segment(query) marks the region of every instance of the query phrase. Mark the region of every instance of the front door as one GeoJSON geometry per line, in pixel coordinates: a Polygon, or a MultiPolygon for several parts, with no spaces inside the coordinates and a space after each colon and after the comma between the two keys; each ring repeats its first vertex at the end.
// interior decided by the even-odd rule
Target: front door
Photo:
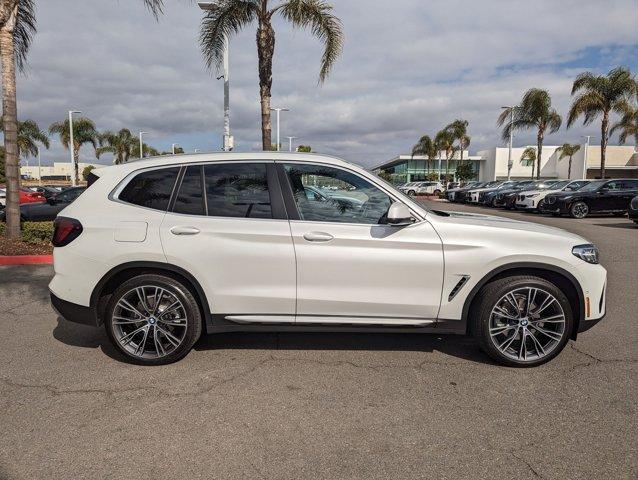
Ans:
{"type": "Polygon", "coordinates": [[[197,278],[206,294],[211,312],[237,322],[294,322],[295,306],[295,254],[273,163],[212,162],[204,165],[188,165],[178,181],[178,192],[161,225],[161,238],[167,261],[185,269],[197,278]]]}
{"type": "Polygon", "coordinates": [[[349,170],[326,165],[290,162],[280,166],[280,175],[294,212],[289,212],[291,219],[290,225],[297,258],[297,323],[329,323],[391,325],[427,325],[435,322],[439,309],[443,277],[443,254],[441,241],[431,225],[425,219],[408,226],[395,227],[385,224],[385,215],[394,199],[387,193],[360,175],[349,170]],[[321,191],[323,195],[308,195],[309,190],[321,191]]]}

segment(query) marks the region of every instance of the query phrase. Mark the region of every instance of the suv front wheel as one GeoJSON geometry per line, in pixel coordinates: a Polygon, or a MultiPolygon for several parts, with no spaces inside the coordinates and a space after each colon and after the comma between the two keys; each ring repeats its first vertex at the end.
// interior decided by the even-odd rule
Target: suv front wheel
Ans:
{"type": "Polygon", "coordinates": [[[201,335],[202,327],[201,313],[197,301],[187,287],[172,277],[156,274],[143,274],[126,281],[115,290],[107,306],[105,320],[106,331],[113,345],[132,362],[147,365],[158,365],[171,363],[181,359],[188,353],[201,335]]]}
{"type": "Polygon", "coordinates": [[[530,367],[542,364],[550,360],[560,353],[570,338],[574,324],[570,303],[562,291],[554,284],[542,278],[531,276],[513,276],[494,281],[486,285],[479,293],[472,319],[472,329],[482,348],[488,355],[501,364],[517,367],[530,367]]]}

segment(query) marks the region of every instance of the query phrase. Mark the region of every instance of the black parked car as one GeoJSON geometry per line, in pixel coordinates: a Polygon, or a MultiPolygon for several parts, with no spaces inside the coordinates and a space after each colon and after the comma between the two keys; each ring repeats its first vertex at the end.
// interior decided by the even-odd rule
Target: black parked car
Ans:
{"type": "Polygon", "coordinates": [[[459,187],[446,190],[446,197],[448,201],[455,202],[465,201],[465,194],[468,190],[479,188],[489,182],[481,182],[471,181],[473,182],[468,182],[468,184],[462,187],[459,187]]]}
{"type": "Polygon", "coordinates": [[[596,180],[574,192],[557,193],[548,195],[541,209],[542,212],[558,215],[567,214],[574,218],[584,218],[591,213],[611,213],[617,215],[624,215],[628,210],[633,197],[638,196],[638,179],[616,179],[612,180],[596,180]]]}
{"type": "Polygon", "coordinates": [[[30,190],[36,192],[41,193],[44,197],[48,199],[49,198],[57,195],[62,191],[60,190],[50,186],[38,186],[36,187],[29,187],[30,190]]]}
{"type": "Polygon", "coordinates": [[[479,204],[483,204],[487,206],[494,206],[493,203],[495,198],[500,192],[511,189],[511,187],[519,182],[510,180],[502,183],[490,189],[479,192],[478,201],[479,204]]]}
{"type": "MultiPolygon", "coordinates": [[[[505,194],[504,198],[502,201],[502,205],[498,205],[508,209],[516,209],[516,201],[518,197],[522,191],[528,191],[543,190],[551,188],[555,184],[560,182],[557,180],[549,180],[547,181],[537,181],[527,184],[522,183],[512,188],[512,192],[505,194]],[[518,187],[522,186],[522,188],[518,187]]],[[[498,200],[494,203],[500,203],[498,200]]]]}
{"type": "MultiPolygon", "coordinates": [[[[20,216],[22,221],[49,221],[54,220],[58,213],[77,198],[85,189],[85,187],[72,187],[47,198],[46,202],[27,203],[20,205],[20,216]]],[[[5,212],[3,209],[0,213],[0,221],[5,221],[5,212]]]]}
{"type": "Polygon", "coordinates": [[[519,181],[508,187],[500,189],[494,197],[490,205],[493,207],[504,207],[508,208],[508,202],[513,196],[512,208],[514,204],[516,196],[521,190],[530,190],[535,188],[536,184],[541,182],[530,180],[519,181]]]}
{"type": "Polygon", "coordinates": [[[628,214],[629,218],[635,222],[637,225],[638,223],[638,195],[633,198],[631,202],[628,210],[628,214]]]}

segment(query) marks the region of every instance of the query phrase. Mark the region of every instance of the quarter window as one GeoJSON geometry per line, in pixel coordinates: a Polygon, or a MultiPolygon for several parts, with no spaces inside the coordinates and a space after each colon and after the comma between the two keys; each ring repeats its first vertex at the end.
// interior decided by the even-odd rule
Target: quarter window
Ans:
{"type": "Polygon", "coordinates": [[[166,168],[148,171],[140,173],[133,178],[124,188],[120,194],[119,199],[126,202],[137,205],[158,210],[166,210],[169,202],[179,169],[180,168],[166,168]]]}
{"type": "Polygon", "coordinates": [[[632,190],[638,189],[638,180],[624,180],[623,183],[623,189],[627,189],[632,190]]]}
{"type": "Polygon", "coordinates": [[[262,164],[234,163],[236,164],[209,164],[204,167],[205,187],[206,202],[208,207],[208,216],[250,218],[272,218],[270,195],[267,182],[266,165],[262,164]]]}
{"type": "Polygon", "coordinates": [[[392,202],[390,197],[370,182],[348,171],[320,165],[286,164],[285,168],[293,193],[298,212],[301,220],[308,221],[372,224],[379,224],[384,223],[388,209],[392,202]]]}

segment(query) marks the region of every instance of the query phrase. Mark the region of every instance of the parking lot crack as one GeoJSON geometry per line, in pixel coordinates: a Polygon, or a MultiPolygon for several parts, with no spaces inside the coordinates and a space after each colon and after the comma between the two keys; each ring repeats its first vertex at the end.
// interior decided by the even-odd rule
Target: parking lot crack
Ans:
{"type": "Polygon", "coordinates": [[[533,465],[525,459],[519,456],[515,453],[512,451],[508,452],[515,458],[525,464],[533,475],[537,478],[544,479],[545,477],[539,473],[533,465]]]}

